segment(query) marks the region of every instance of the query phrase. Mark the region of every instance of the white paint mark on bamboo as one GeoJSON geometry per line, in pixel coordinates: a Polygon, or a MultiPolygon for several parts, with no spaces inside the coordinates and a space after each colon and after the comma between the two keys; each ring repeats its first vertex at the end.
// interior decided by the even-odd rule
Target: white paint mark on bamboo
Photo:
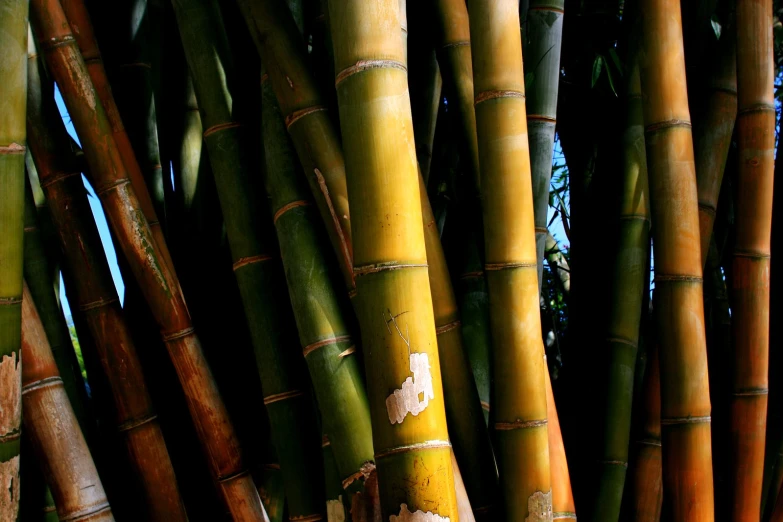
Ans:
{"type": "Polygon", "coordinates": [[[403,503],[400,507],[400,511],[399,515],[391,515],[389,518],[389,522],[450,522],[450,517],[443,517],[437,514],[430,512],[425,512],[418,510],[413,513],[409,511],[407,504],[403,503]]]}
{"type": "Polygon", "coordinates": [[[539,491],[535,491],[528,499],[528,517],[526,517],[525,522],[553,522],[552,495],[552,490],[546,493],[539,491]]]}
{"type": "Polygon", "coordinates": [[[0,462],[0,522],[16,522],[18,513],[20,493],[19,468],[20,459],[18,455],[5,462],[0,462]]]}
{"type": "Polygon", "coordinates": [[[408,413],[416,416],[427,408],[430,400],[434,398],[434,393],[429,361],[427,353],[410,353],[410,370],[413,374],[413,378],[409,377],[402,383],[401,389],[394,390],[392,394],[387,397],[386,402],[387,410],[391,424],[402,423],[408,413]],[[419,400],[419,394],[423,394],[423,400],[419,400]]]}
{"type": "Polygon", "coordinates": [[[327,518],[328,522],[345,522],[346,518],[345,514],[345,510],[342,499],[342,495],[338,495],[338,499],[327,500],[327,518]]]}
{"type": "Polygon", "coordinates": [[[0,361],[0,437],[5,436],[20,429],[22,415],[21,410],[21,363],[17,359],[18,353],[14,352],[10,355],[4,355],[0,361]]]}

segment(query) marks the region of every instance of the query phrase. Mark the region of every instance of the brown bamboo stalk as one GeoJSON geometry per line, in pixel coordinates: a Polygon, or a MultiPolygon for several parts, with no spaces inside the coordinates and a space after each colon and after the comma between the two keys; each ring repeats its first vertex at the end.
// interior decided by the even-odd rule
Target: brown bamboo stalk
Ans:
{"type": "Polygon", "coordinates": [[[22,306],[22,356],[25,362],[22,371],[22,388],[24,425],[46,479],[51,488],[60,520],[99,522],[113,522],[114,518],[89,450],[67,397],[41,321],[28,289],[25,284],[22,306]]]}
{"type": "Polygon", "coordinates": [[[263,511],[257,490],[245,469],[237,438],[195,333],[176,277],[162,257],[129,179],[128,174],[106,114],[88,75],[87,68],[76,47],[59,0],[34,0],[32,4],[33,21],[51,72],[58,84],[75,127],[82,140],[83,149],[95,178],[95,187],[123,252],[161,330],[162,336],[185,393],[189,409],[204,450],[207,454],[214,480],[235,520],[263,520],[263,511]]]}
{"type": "Polygon", "coordinates": [[[83,58],[96,93],[103,106],[124,166],[128,173],[128,177],[139,200],[140,207],[149,225],[162,258],[174,275],[174,267],[154,205],[145,181],[144,175],[133,149],[128,135],[125,129],[111,89],[89,15],[83,0],[62,0],[61,5],[83,58]]]}
{"type": "Polygon", "coordinates": [[[576,509],[571,486],[570,475],[557,411],[549,373],[548,369],[545,373],[546,385],[547,415],[548,423],[547,427],[550,458],[550,463],[552,482],[552,500],[553,520],[577,520],[576,509]]]}
{"type": "Polygon", "coordinates": [[[698,199],[686,84],[679,0],[641,0],[643,47],[641,62],[645,128],[655,260],[656,314],[660,347],[661,416],[665,497],[670,504],[672,521],[696,520],[710,522],[714,517],[709,389],[702,293],[702,267],[699,243],[698,199]]]}
{"type": "MultiPolygon", "coordinates": [[[[187,519],[179,494],[175,475],[147,388],[133,341],[124,317],[81,180],[81,173],[69,164],[67,133],[51,98],[41,99],[40,76],[30,74],[28,94],[28,137],[42,187],[45,191],[52,217],[57,226],[61,246],[76,286],[72,288],[71,303],[82,311],[95,341],[95,347],[114,400],[115,428],[123,439],[149,511],[150,520],[173,521],[187,519]]],[[[32,43],[30,52],[35,56],[35,47],[32,43]]]]}
{"type": "Polygon", "coordinates": [[[771,235],[776,116],[773,82],[776,74],[774,67],[771,0],[737,0],[737,87],[738,101],[737,134],[739,162],[736,207],[736,236],[733,250],[730,289],[732,310],[733,390],[731,401],[732,462],[733,522],[759,522],[763,477],[768,390],[770,273],[771,235]]]}

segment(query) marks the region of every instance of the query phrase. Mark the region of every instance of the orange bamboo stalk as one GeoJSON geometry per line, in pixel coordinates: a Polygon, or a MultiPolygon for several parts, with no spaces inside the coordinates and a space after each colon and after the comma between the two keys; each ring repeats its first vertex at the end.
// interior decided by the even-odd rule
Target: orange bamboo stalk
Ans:
{"type": "Polygon", "coordinates": [[[102,105],[88,75],[86,66],[76,46],[59,0],[32,0],[33,22],[52,75],[57,82],[77,132],[81,137],[84,152],[95,178],[95,187],[123,252],[155,318],[180,381],[203,448],[207,454],[214,480],[235,520],[261,521],[264,517],[258,492],[244,466],[238,440],[195,332],[176,277],[162,257],[128,176],[128,172],[102,105]]]}
{"type": "Polygon", "coordinates": [[[129,137],[122,122],[119,110],[114,99],[89,15],[83,0],[62,0],[61,5],[83,58],[97,95],[103,106],[113,133],[123,163],[128,172],[128,176],[139,201],[140,207],[150,227],[152,234],[164,260],[174,273],[174,267],[163,232],[162,227],[155,210],[144,176],[132,147],[129,137]]]}
{"type": "Polygon", "coordinates": [[[661,416],[665,497],[671,506],[671,517],[674,522],[692,521],[711,522],[714,518],[714,500],[712,476],[711,419],[702,290],[702,271],[696,178],[686,84],[679,0],[641,0],[643,51],[641,58],[645,129],[655,258],[656,314],[660,346],[661,416]]]}
{"type": "Polygon", "coordinates": [[[738,101],[737,134],[739,161],[736,212],[736,235],[732,263],[731,294],[734,359],[733,370],[733,392],[731,403],[733,520],[737,522],[755,522],[759,520],[764,461],[768,384],[770,273],[770,259],[776,115],[773,83],[775,75],[774,67],[771,0],[737,0],[737,85],[738,101]]]}
{"type": "Polygon", "coordinates": [[[98,473],[65,391],[40,318],[25,283],[22,304],[22,356],[24,360],[22,371],[22,394],[24,427],[54,498],[60,520],[94,522],[113,522],[114,518],[98,473]]]}
{"type": "Polygon", "coordinates": [[[549,372],[545,372],[546,385],[547,413],[548,423],[547,427],[550,457],[550,465],[552,481],[552,498],[553,520],[576,520],[576,510],[571,487],[570,477],[561,430],[550,379],[549,372]]]}

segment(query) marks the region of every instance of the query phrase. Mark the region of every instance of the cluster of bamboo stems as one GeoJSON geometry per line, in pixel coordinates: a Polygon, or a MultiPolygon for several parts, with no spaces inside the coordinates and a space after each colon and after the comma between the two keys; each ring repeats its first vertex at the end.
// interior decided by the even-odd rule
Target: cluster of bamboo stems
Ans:
{"type": "Polygon", "coordinates": [[[783,380],[770,367],[770,343],[780,341],[770,320],[772,227],[777,118],[773,86],[780,73],[773,43],[773,0],[638,0],[584,3],[576,0],[118,0],[0,0],[0,522],[65,520],[414,522],[586,520],[783,522],[783,416],[766,411],[783,397],[783,380]],[[594,133],[573,107],[600,101],[581,114],[614,110],[594,133]],[[553,186],[553,156],[560,140],[569,184],[553,186]],[[105,246],[114,245],[125,295],[118,295],[105,246]],[[553,237],[557,217],[577,257],[553,237]],[[95,206],[108,219],[110,240],[101,236],[95,206]],[[605,244],[601,267],[589,241],[605,244]],[[66,320],[60,277],[72,316],[66,320]]]}

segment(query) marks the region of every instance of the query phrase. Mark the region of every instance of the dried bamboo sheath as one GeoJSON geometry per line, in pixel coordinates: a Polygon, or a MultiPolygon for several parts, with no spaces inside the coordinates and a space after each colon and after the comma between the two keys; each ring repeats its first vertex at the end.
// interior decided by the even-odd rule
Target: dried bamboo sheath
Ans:
{"type": "Polygon", "coordinates": [[[45,477],[52,490],[60,520],[79,522],[109,522],[115,520],[85,440],[69,402],[39,316],[26,285],[22,307],[22,349],[25,362],[22,374],[22,388],[25,428],[45,477]]]}
{"type": "Polygon", "coordinates": [[[0,236],[0,513],[8,513],[8,520],[16,520],[19,511],[20,491],[19,473],[22,412],[21,375],[21,304],[23,286],[24,170],[26,137],[24,120],[26,108],[26,64],[27,22],[28,2],[24,0],[0,0],[0,93],[0,222],[2,229],[0,236]]]}
{"type": "Polygon", "coordinates": [[[672,520],[676,522],[691,520],[712,521],[714,517],[710,416],[711,412],[708,377],[702,293],[702,269],[696,183],[690,120],[685,82],[685,70],[679,0],[643,0],[641,7],[643,26],[642,90],[645,96],[644,115],[650,189],[651,211],[655,249],[656,316],[659,329],[661,390],[661,415],[665,496],[671,504],[672,520]]]}
{"type": "Polygon", "coordinates": [[[550,473],[544,350],[540,334],[538,284],[525,104],[523,67],[517,2],[478,0],[469,3],[475,91],[475,105],[481,167],[481,187],[483,198],[485,241],[485,271],[489,288],[491,322],[493,339],[494,427],[506,520],[522,520],[536,512],[552,512],[552,485],[550,473]]]}
{"type": "Polygon", "coordinates": [[[444,405],[422,221],[404,51],[400,36],[397,0],[377,2],[329,2],[329,15],[335,54],[336,81],[351,208],[356,218],[352,225],[359,319],[361,326],[382,507],[384,520],[394,515],[406,519],[419,512],[436,520],[458,520],[444,405]]]}
{"type": "Polygon", "coordinates": [[[772,4],[771,0],[738,0],[737,5],[737,84],[738,101],[737,134],[739,160],[736,214],[736,237],[732,256],[731,285],[733,364],[733,392],[731,402],[733,516],[735,522],[755,522],[759,520],[764,461],[768,384],[769,338],[770,264],[776,116],[773,84],[775,73],[773,53],[772,4]]]}
{"type": "Polygon", "coordinates": [[[95,188],[125,256],[158,324],[181,383],[201,442],[208,455],[212,473],[229,508],[236,520],[263,520],[263,515],[258,493],[243,465],[237,439],[194,331],[176,277],[162,257],[129,179],[128,174],[108,120],[87,72],[87,68],[77,48],[58,0],[36,0],[32,3],[34,26],[38,37],[46,44],[43,48],[51,73],[58,84],[77,131],[81,137],[84,151],[96,181],[95,188]]]}

